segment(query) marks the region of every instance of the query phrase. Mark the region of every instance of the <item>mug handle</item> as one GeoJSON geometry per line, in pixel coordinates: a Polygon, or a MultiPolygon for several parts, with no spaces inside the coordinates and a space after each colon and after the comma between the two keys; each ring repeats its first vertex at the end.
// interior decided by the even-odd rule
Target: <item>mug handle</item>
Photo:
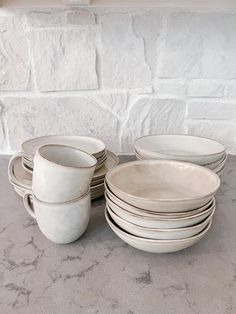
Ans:
{"type": "Polygon", "coordinates": [[[32,156],[23,152],[20,152],[16,154],[10,159],[8,166],[8,175],[11,181],[16,184],[21,186],[22,185],[15,176],[13,169],[13,166],[16,159],[20,157],[23,158],[25,157],[32,158],[32,156]]]}
{"type": "Polygon", "coordinates": [[[23,201],[26,211],[30,214],[28,215],[32,216],[35,220],[36,218],[33,206],[31,202],[30,201],[30,197],[31,197],[34,195],[30,192],[25,192],[23,197],[23,201]]]}

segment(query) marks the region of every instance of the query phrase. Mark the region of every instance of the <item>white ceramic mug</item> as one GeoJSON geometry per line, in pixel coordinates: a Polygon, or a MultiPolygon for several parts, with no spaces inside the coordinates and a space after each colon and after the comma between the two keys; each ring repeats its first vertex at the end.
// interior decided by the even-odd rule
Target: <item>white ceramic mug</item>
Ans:
{"type": "Polygon", "coordinates": [[[28,192],[25,193],[23,199],[25,208],[30,215],[37,220],[38,225],[42,233],[50,240],[56,243],[63,244],[70,243],[78,239],[85,231],[88,225],[90,217],[91,209],[91,194],[89,190],[84,196],[69,202],[61,203],[57,204],[47,203],[38,200],[32,193],[28,192]]]}
{"type": "MultiPolygon", "coordinates": [[[[85,152],[73,147],[55,144],[51,144],[40,147],[36,152],[34,159],[34,166],[32,188],[34,194],[39,200],[50,203],[59,203],[73,200],[85,194],[89,190],[91,182],[96,167],[97,159],[85,152]]],[[[11,180],[17,184],[19,184],[16,179],[12,170],[13,163],[15,157],[13,157],[9,164],[9,176],[11,180]]],[[[16,156],[27,157],[25,153],[21,153],[16,156]]]]}

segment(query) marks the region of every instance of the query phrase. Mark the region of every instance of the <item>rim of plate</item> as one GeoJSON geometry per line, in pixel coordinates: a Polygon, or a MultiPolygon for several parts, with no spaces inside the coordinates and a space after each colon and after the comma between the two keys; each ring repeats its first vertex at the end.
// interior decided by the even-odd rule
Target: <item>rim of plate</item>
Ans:
{"type": "Polygon", "coordinates": [[[185,202],[197,200],[207,197],[209,197],[214,194],[216,193],[220,186],[220,179],[218,175],[213,171],[207,168],[194,164],[186,162],[175,161],[171,160],[137,160],[139,161],[134,161],[118,165],[118,166],[109,172],[108,172],[106,176],[106,180],[108,184],[109,187],[110,185],[113,189],[117,190],[122,193],[127,195],[129,198],[148,202],[171,203],[177,202],[175,203],[181,202],[185,202]],[[195,197],[190,198],[174,199],[150,199],[143,197],[136,196],[122,190],[118,187],[112,183],[111,183],[109,179],[113,173],[119,171],[120,169],[128,167],[132,165],[137,165],[146,164],[144,163],[158,164],[162,163],[163,164],[169,163],[170,164],[180,164],[185,165],[189,167],[201,169],[202,171],[207,173],[210,174],[215,177],[216,181],[216,188],[210,193],[195,197]]]}

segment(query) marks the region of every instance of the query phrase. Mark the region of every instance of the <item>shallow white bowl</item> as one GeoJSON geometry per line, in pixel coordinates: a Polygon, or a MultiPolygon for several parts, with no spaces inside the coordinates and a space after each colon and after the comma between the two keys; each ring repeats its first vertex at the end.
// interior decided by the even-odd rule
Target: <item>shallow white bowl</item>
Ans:
{"type": "Polygon", "coordinates": [[[120,207],[124,210],[142,217],[159,218],[169,218],[167,217],[174,218],[187,217],[192,216],[196,214],[201,213],[207,209],[212,206],[215,206],[215,200],[214,198],[204,205],[198,208],[191,210],[183,212],[158,212],[150,211],[138,208],[131,205],[123,201],[113,194],[110,190],[105,182],[104,183],[106,194],[107,201],[110,201],[111,203],[116,205],[120,207]]]}
{"type": "Polygon", "coordinates": [[[100,140],[96,138],[84,136],[68,136],[54,135],[52,136],[45,136],[34,138],[24,142],[22,145],[22,150],[33,157],[35,154],[37,149],[41,146],[47,145],[50,144],[59,144],[68,146],[72,146],[91,154],[95,157],[98,158],[104,154],[105,150],[105,144],[100,140]]]}
{"type": "Polygon", "coordinates": [[[215,203],[214,203],[203,211],[192,215],[186,216],[173,217],[161,215],[145,216],[132,213],[125,209],[120,207],[109,200],[106,194],[105,194],[107,205],[111,208],[114,213],[123,219],[129,222],[142,227],[147,228],[162,228],[160,229],[182,228],[192,226],[197,224],[201,222],[209,216],[215,209],[215,203]]]}
{"type": "Polygon", "coordinates": [[[197,165],[174,161],[146,160],[144,161],[136,161],[123,164],[118,166],[106,175],[106,182],[112,193],[124,201],[132,205],[141,209],[158,212],[179,212],[192,210],[202,206],[211,200],[218,189],[220,185],[220,179],[213,171],[197,165]]]}
{"type": "Polygon", "coordinates": [[[143,227],[126,220],[120,217],[115,213],[111,209],[107,204],[106,208],[113,221],[125,231],[133,235],[145,238],[154,239],[168,240],[181,239],[191,237],[201,232],[209,223],[214,213],[214,209],[209,216],[200,223],[188,227],[176,228],[157,228],[143,227]]]}
{"type": "Polygon", "coordinates": [[[155,253],[167,253],[179,251],[189,247],[193,245],[203,238],[210,228],[212,220],[208,225],[203,231],[196,235],[192,237],[183,239],[169,240],[157,240],[144,238],[135,236],[128,233],[123,230],[117,226],[109,215],[107,211],[105,211],[105,216],[108,223],[111,228],[116,234],[118,237],[131,246],[144,251],[155,253]]]}
{"type": "Polygon", "coordinates": [[[158,134],[154,135],[150,135],[141,137],[136,140],[134,144],[135,149],[139,156],[146,159],[165,159],[183,161],[195,163],[201,165],[209,164],[214,162],[222,158],[225,153],[225,149],[223,145],[211,139],[200,137],[188,135],[171,135],[163,134],[161,135],[158,134]]]}

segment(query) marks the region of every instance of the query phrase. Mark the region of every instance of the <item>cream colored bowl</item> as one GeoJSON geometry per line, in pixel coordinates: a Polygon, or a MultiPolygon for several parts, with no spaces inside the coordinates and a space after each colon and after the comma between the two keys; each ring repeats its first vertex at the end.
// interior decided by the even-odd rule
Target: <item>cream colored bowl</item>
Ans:
{"type": "Polygon", "coordinates": [[[136,151],[142,158],[149,159],[168,159],[172,160],[185,161],[195,163],[201,165],[212,163],[222,158],[225,153],[225,149],[223,145],[214,140],[202,137],[187,135],[179,135],[158,134],[154,135],[150,135],[139,138],[135,141],[134,146],[136,151]]]}
{"type": "Polygon", "coordinates": [[[142,209],[133,206],[123,201],[113,194],[110,190],[106,183],[104,183],[106,194],[107,201],[111,200],[112,204],[116,205],[120,207],[126,211],[140,216],[142,217],[159,218],[170,218],[168,217],[174,218],[187,217],[192,216],[196,214],[201,213],[207,209],[212,206],[215,206],[215,198],[212,199],[207,203],[205,205],[195,209],[189,211],[181,212],[163,212],[155,212],[142,209]]]}
{"type": "Polygon", "coordinates": [[[126,220],[120,217],[115,213],[111,209],[107,204],[107,210],[110,216],[112,217],[113,221],[125,231],[133,235],[145,238],[154,239],[166,240],[181,239],[191,237],[201,232],[209,223],[214,213],[214,209],[211,213],[207,218],[200,223],[188,227],[178,228],[169,228],[171,229],[163,228],[157,228],[143,227],[126,220]]]}
{"type": "Polygon", "coordinates": [[[118,237],[131,246],[144,251],[155,253],[167,253],[179,251],[189,247],[196,243],[206,235],[211,226],[212,221],[210,221],[206,228],[201,232],[195,236],[183,239],[169,240],[159,240],[149,239],[132,235],[126,232],[117,226],[109,215],[107,211],[105,211],[105,216],[108,223],[112,230],[115,232],[118,237]]]}
{"type": "Polygon", "coordinates": [[[123,164],[118,166],[106,175],[106,180],[107,184],[110,189],[117,197],[130,204],[141,209],[158,212],[179,212],[192,210],[202,206],[211,200],[217,191],[220,185],[220,179],[215,173],[208,169],[194,164],[173,161],[155,160],[147,160],[143,161],[136,161],[123,164]]]}
{"type": "Polygon", "coordinates": [[[215,209],[215,203],[214,203],[203,211],[198,213],[187,216],[181,216],[177,217],[161,215],[154,215],[150,216],[134,214],[125,209],[118,206],[109,200],[106,194],[107,206],[117,215],[123,219],[129,222],[142,227],[147,228],[162,228],[160,229],[182,228],[192,226],[197,224],[201,222],[207,218],[215,209]]]}

